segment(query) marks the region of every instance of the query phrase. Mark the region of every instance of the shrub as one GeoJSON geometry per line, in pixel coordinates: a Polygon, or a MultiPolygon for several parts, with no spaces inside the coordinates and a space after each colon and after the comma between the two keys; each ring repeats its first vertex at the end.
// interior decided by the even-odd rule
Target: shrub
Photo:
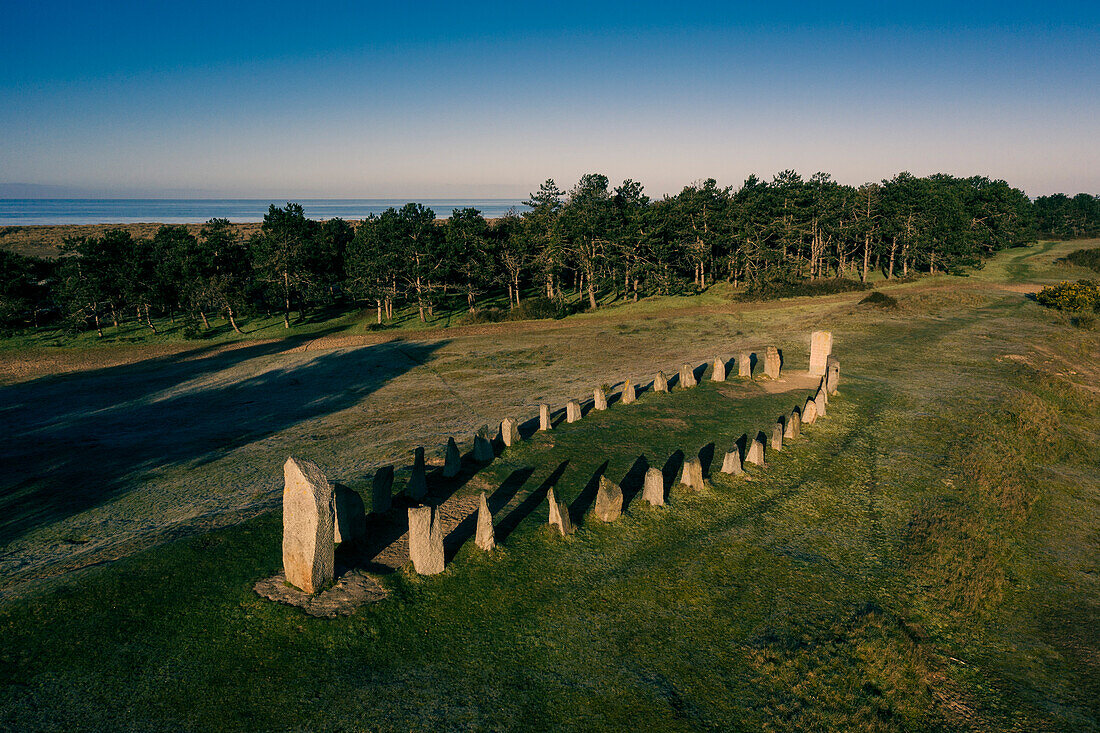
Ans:
{"type": "Polygon", "coordinates": [[[511,310],[508,315],[508,320],[530,320],[551,318],[558,319],[566,317],[572,313],[572,309],[567,303],[556,301],[543,297],[533,297],[523,300],[519,306],[511,310]]]}
{"type": "Polygon", "coordinates": [[[1100,286],[1095,280],[1080,280],[1076,282],[1064,281],[1058,284],[1044,287],[1036,296],[1036,300],[1042,305],[1064,311],[1081,312],[1100,310],[1100,286]]]}
{"type": "Polygon", "coordinates": [[[783,277],[785,278],[764,280],[752,284],[736,299],[747,301],[757,301],[793,297],[826,295],[867,289],[867,286],[859,281],[842,278],[834,278],[810,280],[783,277]]]}
{"type": "Polygon", "coordinates": [[[1100,248],[1090,248],[1077,250],[1055,261],[1060,264],[1073,265],[1091,269],[1100,273],[1100,248]]]}
{"type": "Polygon", "coordinates": [[[505,320],[507,313],[503,310],[499,308],[490,306],[485,308],[479,309],[471,313],[465,314],[461,319],[463,323],[471,324],[495,323],[505,320]]]}
{"type": "Polygon", "coordinates": [[[879,291],[874,291],[859,301],[859,305],[867,305],[887,309],[897,309],[898,305],[898,301],[893,297],[879,291]]]}

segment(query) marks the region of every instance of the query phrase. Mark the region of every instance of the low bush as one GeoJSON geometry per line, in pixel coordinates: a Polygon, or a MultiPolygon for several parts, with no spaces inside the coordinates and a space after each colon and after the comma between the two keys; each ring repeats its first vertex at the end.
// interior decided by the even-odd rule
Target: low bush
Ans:
{"type": "Polygon", "coordinates": [[[1091,269],[1100,273],[1100,248],[1092,248],[1090,249],[1082,249],[1074,251],[1063,257],[1055,261],[1060,264],[1074,265],[1091,269]]]}
{"type": "Polygon", "coordinates": [[[898,305],[898,301],[893,297],[879,291],[874,291],[859,301],[859,305],[864,305],[873,306],[885,309],[897,309],[898,305]]]}
{"type": "Polygon", "coordinates": [[[784,278],[763,280],[750,285],[737,299],[748,301],[756,301],[805,296],[816,296],[863,290],[867,289],[867,285],[859,281],[843,278],[833,278],[810,280],[785,277],[784,278]]]}
{"type": "Polygon", "coordinates": [[[563,318],[571,314],[573,310],[567,303],[556,301],[543,297],[532,297],[522,301],[520,305],[508,313],[508,320],[530,320],[551,318],[558,319],[563,318]]]}
{"type": "Polygon", "coordinates": [[[1042,305],[1064,311],[1083,313],[1100,310],[1100,284],[1093,280],[1080,280],[1076,282],[1064,281],[1058,284],[1044,287],[1036,296],[1036,301],[1042,305]]]}

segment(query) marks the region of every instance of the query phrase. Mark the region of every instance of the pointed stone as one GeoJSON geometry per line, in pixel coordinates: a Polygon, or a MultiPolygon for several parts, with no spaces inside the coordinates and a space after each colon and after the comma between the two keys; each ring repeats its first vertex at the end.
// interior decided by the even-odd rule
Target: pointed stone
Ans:
{"type": "Polygon", "coordinates": [[[418,447],[414,449],[414,462],[412,471],[407,483],[405,492],[407,497],[413,500],[420,500],[425,496],[427,491],[424,452],[423,447],[418,447]]]}
{"type": "Polygon", "coordinates": [[[752,368],[751,353],[746,351],[740,351],[738,358],[738,377],[752,379],[752,368]]]}
{"type": "Polygon", "coordinates": [[[570,400],[566,406],[566,419],[567,423],[573,423],[581,420],[582,416],[581,405],[575,400],[570,400]]]}
{"type": "Polygon", "coordinates": [[[548,492],[548,500],[550,509],[549,524],[554,527],[564,536],[572,533],[573,527],[569,514],[567,505],[563,502],[557,502],[555,494],[552,488],[548,492]]]}
{"type": "Polygon", "coordinates": [[[817,416],[820,418],[826,417],[826,403],[827,399],[824,390],[820,390],[817,394],[814,401],[817,412],[817,416]]]}
{"type": "Polygon", "coordinates": [[[668,381],[663,372],[659,371],[656,376],[654,382],[654,392],[668,392],[668,381]]]}
{"type": "Polygon", "coordinates": [[[777,451],[782,451],[783,447],[784,429],[784,425],[783,418],[780,418],[773,427],[771,438],[771,449],[777,451]]]}
{"type": "Polygon", "coordinates": [[[517,421],[512,418],[505,418],[501,423],[501,439],[504,445],[509,447],[520,442],[521,438],[517,421]]]}
{"type": "Polygon", "coordinates": [[[540,424],[539,431],[548,431],[552,429],[551,415],[549,405],[545,404],[540,404],[540,424]]]}
{"type": "Polygon", "coordinates": [[[779,353],[777,348],[773,346],[767,346],[765,352],[764,374],[771,379],[779,379],[781,366],[779,353]]]}
{"type": "Polygon", "coordinates": [[[644,484],[642,497],[653,506],[662,506],[665,504],[664,495],[664,477],[661,470],[654,467],[650,467],[645,474],[644,484]]]}
{"type": "Polygon", "coordinates": [[[818,393],[819,392],[825,395],[825,400],[826,406],[829,401],[829,397],[827,389],[827,377],[822,377],[819,383],[818,393]]]}
{"type": "Polygon", "coordinates": [[[333,487],[319,467],[311,461],[289,458],[284,465],[283,524],[282,555],[285,575],[288,582],[307,593],[316,593],[334,580],[334,560],[335,512],[333,487]]]}
{"type": "Polygon", "coordinates": [[[474,441],[473,456],[475,461],[479,463],[487,463],[494,460],[495,454],[491,443],[488,437],[488,426],[482,426],[474,436],[474,441]]]}
{"type": "Polygon", "coordinates": [[[423,575],[431,575],[441,573],[444,569],[443,531],[440,512],[429,506],[420,506],[408,508],[409,534],[409,553],[416,573],[423,575]]]}
{"type": "Polygon", "coordinates": [[[717,382],[722,382],[726,381],[726,365],[725,360],[720,357],[716,357],[714,361],[712,375],[712,381],[717,382]]]}
{"type": "Polygon", "coordinates": [[[834,357],[830,356],[827,360],[826,387],[828,394],[836,394],[839,388],[840,372],[840,365],[839,360],[834,357]]]}
{"type": "Polygon", "coordinates": [[[489,552],[495,548],[495,537],[492,516],[487,504],[486,494],[482,492],[480,497],[475,540],[475,544],[481,549],[489,552]]]}
{"type": "Polygon", "coordinates": [[[635,387],[631,380],[627,379],[622,390],[621,400],[622,404],[632,404],[636,399],[636,392],[635,387]]]}
{"type": "Polygon", "coordinates": [[[607,410],[607,399],[605,390],[601,387],[594,389],[594,410],[607,410]]]}
{"type": "Polygon", "coordinates": [[[758,435],[749,445],[744,463],[749,463],[760,466],[765,466],[765,447],[763,439],[758,435]]]}
{"type": "Polygon", "coordinates": [[[362,499],[358,493],[350,488],[341,484],[334,484],[334,495],[335,516],[334,525],[334,542],[338,544],[353,543],[365,537],[366,533],[366,518],[365,507],[362,499]]]}
{"type": "Polygon", "coordinates": [[[800,435],[801,416],[798,408],[794,408],[787,419],[785,428],[784,439],[788,440],[796,438],[800,435]]]}
{"type": "Polygon", "coordinates": [[[372,513],[381,514],[389,511],[392,503],[392,489],[394,477],[394,470],[392,466],[384,466],[376,470],[372,485],[372,513]]]}
{"type": "Polygon", "coordinates": [[[679,376],[680,386],[683,388],[690,388],[697,385],[697,381],[694,375],[694,368],[689,364],[684,363],[681,367],[679,376]]]}
{"type": "Polygon", "coordinates": [[[702,464],[698,457],[692,457],[684,461],[681,476],[680,483],[694,490],[699,491],[704,489],[702,464]]]}
{"type": "Polygon", "coordinates": [[[446,449],[444,466],[442,476],[450,478],[457,476],[461,470],[461,454],[453,437],[449,437],[446,449]]]}
{"type": "Polygon", "coordinates": [[[827,360],[832,350],[832,336],[831,332],[825,331],[814,331],[811,336],[809,371],[811,376],[823,376],[826,372],[827,360]]]}
{"type": "Polygon", "coordinates": [[[612,522],[622,514],[623,494],[620,486],[601,475],[598,489],[593,508],[593,512],[597,518],[605,522],[612,522]]]}
{"type": "Polygon", "coordinates": [[[736,444],[732,449],[725,454],[720,472],[732,475],[739,475],[743,474],[743,466],[740,451],[736,444]]]}
{"type": "Polygon", "coordinates": [[[816,422],[817,414],[816,403],[813,398],[808,398],[802,410],[801,417],[802,424],[813,424],[816,422]]]}

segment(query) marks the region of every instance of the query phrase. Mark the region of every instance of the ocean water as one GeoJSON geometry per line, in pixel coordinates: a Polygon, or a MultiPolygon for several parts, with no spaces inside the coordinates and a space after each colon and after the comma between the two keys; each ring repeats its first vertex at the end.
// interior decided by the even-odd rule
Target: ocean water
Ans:
{"type": "MultiPolygon", "coordinates": [[[[235,222],[257,222],[262,220],[270,205],[283,206],[286,200],[256,199],[0,199],[0,225],[110,224],[139,223],[201,223],[213,218],[223,218],[235,222]]],[[[372,214],[378,214],[391,207],[401,208],[409,199],[299,199],[307,217],[314,219],[342,218],[347,219],[363,219],[372,214]]],[[[514,208],[519,213],[526,209],[520,199],[425,199],[418,202],[432,209],[440,219],[449,217],[453,209],[470,207],[479,209],[486,218],[501,217],[514,208]]]]}

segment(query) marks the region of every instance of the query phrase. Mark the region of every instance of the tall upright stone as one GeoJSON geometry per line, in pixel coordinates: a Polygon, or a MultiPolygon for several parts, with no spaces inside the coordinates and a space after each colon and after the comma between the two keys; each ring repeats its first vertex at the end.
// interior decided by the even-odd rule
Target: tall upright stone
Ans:
{"type": "Polygon", "coordinates": [[[712,374],[711,380],[717,382],[722,382],[726,381],[726,364],[724,359],[719,356],[714,359],[712,374]]]}
{"type": "Polygon", "coordinates": [[[519,431],[517,421],[512,418],[505,418],[501,423],[501,438],[504,445],[509,447],[520,442],[522,438],[519,431]]]}
{"type": "Polygon", "coordinates": [[[814,400],[817,413],[817,417],[822,418],[826,417],[827,412],[826,411],[827,398],[824,390],[819,390],[814,400]]]}
{"type": "Polygon", "coordinates": [[[823,376],[826,372],[827,360],[832,350],[832,334],[828,331],[814,331],[811,335],[809,370],[810,376],[823,376]]]}
{"type": "Polygon", "coordinates": [[[461,455],[457,445],[453,437],[449,437],[446,448],[444,465],[442,473],[444,477],[452,478],[458,475],[461,470],[461,455]]]}
{"type": "Polygon", "coordinates": [[[607,410],[608,404],[605,390],[601,387],[594,388],[594,410],[607,410]]]}
{"type": "Polygon", "coordinates": [[[654,467],[649,467],[645,475],[642,496],[644,500],[648,501],[652,506],[662,506],[665,504],[664,495],[664,477],[661,470],[654,467]]]}
{"type": "Polygon", "coordinates": [[[700,459],[696,456],[685,460],[682,469],[680,483],[694,490],[699,491],[704,489],[703,471],[700,459]]]}
{"type": "Polygon", "coordinates": [[[407,483],[405,492],[407,497],[413,500],[420,500],[426,495],[427,491],[424,451],[423,447],[418,447],[414,449],[414,461],[412,471],[407,483]]]}
{"type": "Polygon", "coordinates": [[[495,536],[492,515],[487,504],[486,492],[482,492],[480,496],[475,539],[475,543],[481,550],[490,551],[495,548],[495,536]]]}
{"type": "Polygon", "coordinates": [[[772,346],[767,346],[765,352],[764,374],[771,379],[779,379],[781,366],[780,357],[777,347],[772,346]]]}
{"type": "Polygon", "coordinates": [[[540,404],[540,424],[539,431],[548,431],[552,429],[551,414],[549,405],[545,404],[540,404]]]}
{"type": "Polygon", "coordinates": [[[617,519],[621,515],[623,503],[623,493],[620,486],[601,474],[598,489],[593,508],[593,512],[597,518],[605,522],[611,522],[617,519]]]}
{"type": "Polygon", "coordinates": [[[801,414],[799,410],[796,406],[791,412],[786,421],[784,436],[785,441],[796,438],[800,435],[801,414]]]}
{"type": "Polygon", "coordinates": [[[659,371],[654,380],[654,392],[669,392],[667,378],[662,371],[659,371]]]}
{"type": "Polygon", "coordinates": [[[338,544],[351,544],[364,538],[366,534],[366,516],[364,502],[358,493],[352,489],[341,484],[334,484],[334,506],[335,510],[334,529],[334,542],[338,544]]]}
{"type": "Polygon", "coordinates": [[[580,404],[575,400],[570,400],[566,406],[566,421],[569,423],[573,423],[582,419],[582,413],[580,404]]]}
{"type": "Polygon", "coordinates": [[[475,461],[479,463],[487,463],[493,461],[495,457],[495,453],[490,440],[488,426],[484,426],[477,431],[474,437],[474,441],[473,456],[475,461]]]}
{"type": "Polygon", "coordinates": [[[839,388],[840,372],[840,361],[835,357],[830,356],[827,360],[826,387],[828,394],[836,394],[839,388]]]}
{"type": "Polygon", "coordinates": [[[760,466],[765,466],[765,447],[763,438],[758,434],[751,442],[748,447],[747,453],[744,462],[760,466]]]}
{"type": "Polygon", "coordinates": [[[441,513],[428,505],[408,508],[409,534],[409,554],[416,573],[423,575],[431,575],[441,573],[444,569],[444,559],[443,536],[441,513]]]}
{"type": "Polygon", "coordinates": [[[622,404],[630,404],[636,401],[636,391],[635,386],[631,380],[627,379],[622,390],[621,399],[622,404]]]}
{"type": "Polygon", "coordinates": [[[283,531],[282,550],[284,570],[287,582],[308,593],[315,593],[334,580],[334,568],[335,508],[333,487],[319,467],[311,461],[289,458],[284,465],[283,518],[283,531]]]}
{"type": "Polygon", "coordinates": [[[394,470],[392,466],[383,466],[376,470],[372,484],[372,513],[381,514],[390,510],[392,502],[392,489],[394,478],[394,470]]]}
{"type": "Polygon", "coordinates": [[[720,472],[732,475],[739,475],[743,474],[743,466],[741,454],[738,446],[734,444],[730,451],[726,452],[724,456],[720,472]]]}
{"type": "Polygon", "coordinates": [[[817,404],[813,398],[808,398],[802,410],[801,417],[802,424],[813,424],[816,422],[817,414],[817,404]]]}
{"type": "Polygon", "coordinates": [[[783,419],[782,417],[774,424],[770,443],[772,450],[778,451],[782,451],[783,447],[784,431],[785,428],[783,419]]]}
{"type": "Polygon", "coordinates": [[[818,391],[825,395],[825,402],[827,406],[829,399],[829,394],[827,388],[827,376],[822,376],[819,383],[818,391]]]}
{"type": "Polygon", "coordinates": [[[680,369],[679,376],[680,386],[683,388],[688,388],[695,387],[697,383],[692,365],[684,363],[680,369]]]}
{"type": "Polygon", "coordinates": [[[548,490],[548,499],[550,512],[549,517],[549,524],[554,527],[564,536],[571,534],[573,530],[573,527],[566,503],[557,501],[553,488],[548,490]]]}
{"type": "Polygon", "coordinates": [[[747,351],[740,351],[738,357],[738,377],[752,379],[752,364],[751,353],[747,351]]]}

